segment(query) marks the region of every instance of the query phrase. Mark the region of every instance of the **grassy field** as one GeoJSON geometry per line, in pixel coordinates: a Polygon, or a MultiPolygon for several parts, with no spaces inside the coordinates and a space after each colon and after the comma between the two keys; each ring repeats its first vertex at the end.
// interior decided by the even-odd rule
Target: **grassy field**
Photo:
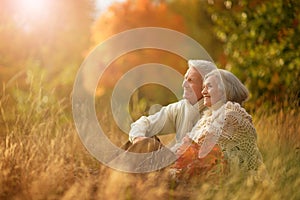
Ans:
{"type": "Polygon", "coordinates": [[[77,134],[71,115],[71,108],[70,99],[57,100],[49,94],[45,95],[38,87],[27,94],[23,94],[18,90],[9,93],[4,90],[1,95],[0,108],[0,199],[119,199],[238,199],[300,199],[300,116],[298,108],[277,111],[268,113],[261,108],[253,117],[258,134],[258,143],[272,182],[266,185],[252,185],[235,178],[229,178],[218,186],[208,183],[199,183],[191,185],[187,188],[180,187],[174,188],[169,181],[165,172],[155,172],[148,174],[128,174],[115,171],[101,164],[90,155],[82,144],[77,134]]]}

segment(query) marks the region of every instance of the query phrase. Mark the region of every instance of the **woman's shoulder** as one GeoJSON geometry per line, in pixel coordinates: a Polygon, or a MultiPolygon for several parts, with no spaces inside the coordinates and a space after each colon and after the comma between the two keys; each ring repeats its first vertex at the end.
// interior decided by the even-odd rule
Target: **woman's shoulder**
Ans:
{"type": "Polygon", "coordinates": [[[251,122],[252,122],[252,118],[250,114],[248,114],[248,113],[239,103],[228,101],[227,103],[226,101],[225,108],[225,116],[229,116],[236,117],[249,120],[251,122]]]}
{"type": "Polygon", "coordinates": [[[232,102],[227,102],[225,105],[225,117],[224,130],[226,130],[235,134],[237,138],[244,138],[245,136],[249,137],[249,140],[257,138],[256,131],[253,124],[251,115],[247,113],[245,109],[238,103],[232,102]]]}

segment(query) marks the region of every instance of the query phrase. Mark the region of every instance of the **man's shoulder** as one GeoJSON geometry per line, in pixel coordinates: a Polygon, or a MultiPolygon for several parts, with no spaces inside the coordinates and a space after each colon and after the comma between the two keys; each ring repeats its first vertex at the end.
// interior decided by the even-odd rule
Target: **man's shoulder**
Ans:
{"type": "Polygon", "coordinates": [[[188,105],[188,101],[186,99],[182,99],[178,101],[170,104],[167,106],[169,107],[179,108],[177,109],[185,107],[188,105]]]}
{"type": "Polygon", "coordinates": [[[169,104],[168,105],[163,107],[163,109],[161,109],[161,111],[169,113],[174,113],[172,114],[179,113],[185,112],[183,111],[187,109],[188,104],[186,99],[181,99],[183,100],[180,100],[176,102],[169,104]]]}

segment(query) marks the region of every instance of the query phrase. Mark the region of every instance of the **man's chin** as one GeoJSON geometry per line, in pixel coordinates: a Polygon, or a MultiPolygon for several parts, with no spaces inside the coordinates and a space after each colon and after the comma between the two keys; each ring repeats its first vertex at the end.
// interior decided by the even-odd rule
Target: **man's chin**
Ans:
{"type": "Polygon", "coordinates": [[[183,99],[185,99],[190,102],[190,98],[187,96],[183,95],[183,99]]]}
{"type": "Polygon", "coordinates": [[[198,101],[196,99],[194,96],[187,95],[183,95],[183,99],[185,99],[192,104],[193,104],[198,101]]]}
{"type": "Polygon", "coordinates": [[[192,105],[193,105],[198,102],[194,99],[186,98],[183,99],[185,99],[192,105]]]}
{"type": "Polygon", "coordinates": [[[187,99],[192,99],[191,95],[189,95],[183,94],[183,98],[189,100],[187,99]]]}

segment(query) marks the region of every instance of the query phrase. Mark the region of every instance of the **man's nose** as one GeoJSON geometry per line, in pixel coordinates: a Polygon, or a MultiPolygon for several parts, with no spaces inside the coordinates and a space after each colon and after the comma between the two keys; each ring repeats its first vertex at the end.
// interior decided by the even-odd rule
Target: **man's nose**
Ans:
{"type": "Polygon", "coordinates": [[[183,89],[185,87],[187,87],[187,81],[188,80],[184,79],[182,85],[183,89]]]}

